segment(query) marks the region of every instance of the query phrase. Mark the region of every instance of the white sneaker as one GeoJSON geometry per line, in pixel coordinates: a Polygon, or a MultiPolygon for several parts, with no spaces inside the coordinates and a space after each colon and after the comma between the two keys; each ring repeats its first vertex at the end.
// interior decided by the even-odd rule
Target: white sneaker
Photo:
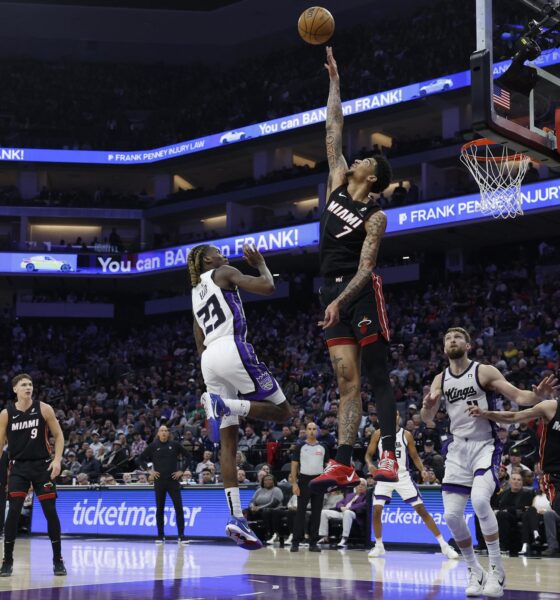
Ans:
{"type": "Polygon", "coordinates": [[[368,558],[376,558],[381,556],[385,554],[384,544],[377,544],[369,551],[368,556],[368,558]]]}
{"type": "Polygon", "coordinates": [[[275,532],[272,537],[268,540],[267,539],[267,544],[274,544],[277,540],[278,542],[278,536],[275,532]]]}
{"type": "Polygon", "coordinates": [[[344,537],[342,537],[340,541],[337,545],[338,548],[346,548],[348,545],[348,539],[344,537]]]}
{"type": "Polygon", "coordinates": [[[290,544],[292,543],[293,535],[294,534],[290,534],[288,538],[285,540],[285,544],[290,544]]]}
{"type": "Polygon", "coordinates": [[[327,536],[323,537],[321,537],[317,542],[317,544],[328,544],[329,542],[329,537],[327,536]]]}
{"type": "Polygon", "coordinates": [[[495,565],[491,565],[491,568],[488,574],[486,583],[484,587],[483,594],[487,596],[497,598],[503,596],[504,592],[505,578],[506,580],[505,573],[502,569],[498,569],[495,565]]]}
{"type": "Polygon", "coordinates": [[[441,546],[441,553],[449,559],[458,559],[459,555],[448,543],[445,544],[441,546]]]}
{"type": "Polygon", "coordinates": [[[478,571],[470,567],[468,569],[468,582],[467,587],[465,592],[467,597],[474,596],[479,596],[483,595],[485,589],[485,585],[487,580],[487,574],[484,570],[478,571]]]}

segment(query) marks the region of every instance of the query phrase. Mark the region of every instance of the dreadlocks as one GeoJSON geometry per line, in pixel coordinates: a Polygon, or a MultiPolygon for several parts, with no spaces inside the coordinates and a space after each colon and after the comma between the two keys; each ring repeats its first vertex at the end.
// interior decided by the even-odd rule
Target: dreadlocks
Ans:
{"type": "Polygon", "coordinates": [[[202,270],[202,261],[206,251],[211,246],[207,244],[203,244],[192,248],[188,255],[188,260],[187,260],[191,283],[193,288],[200,283],[201,279],[200,277],[202,270]]]}

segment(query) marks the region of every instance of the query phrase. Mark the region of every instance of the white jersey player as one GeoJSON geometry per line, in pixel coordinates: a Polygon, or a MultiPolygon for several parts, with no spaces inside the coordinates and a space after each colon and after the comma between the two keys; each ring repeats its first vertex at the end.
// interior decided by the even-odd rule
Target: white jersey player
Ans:
{"type": "Polygon", "coordinates": [[[214,245],[200,245],[190,250],[188,264],[192,288],[193,326],[197,348],[201,357],[201,368],[207,391],[201,398],[207,417],[212,441],[221,440],[221,471],[231,517],[226,527],[226,534],[243,547],[251,550],[261,548],[262,544],[249,527],[241,509],[236,464],[236,457],[240,416],[269,421],[284,422],[290,418],[291,410],[278,384],[264,363],[259,361],[252,346],[247,340],[247,324],[238,288],[260,295],[269,295],[275,288],[272,276],[260,252],[246,244],[242,251],[248,264],[259,270],[259,277],[245,275],[235,268],[228,265],[228,261],[214,245]]]}
{"type": "Polygon", "coordinates": [[[442,487],[445,520],[468,565],[469,574],[466,596],[486,595],[492,597],[502,597],[504,588],[505,576],[500,553],[498,523],[489,501],[497,487],[497,471],[501,458],[501,448],[492,423],[487,419],[470,417],[469,406],[480,406],[485,409],[493,407],[493,394],[498,393],[520,405],[532,405],[548,396],[553,390],[547,377],[532,391],[520,390],[509,383],[495,367],[474,362],[469,359],[470,337],[467,331],[459,327],[452,327],[446,333],[444,339],[444,351],[449,360],[449,366],[433,380],[430,391],[424,398],[421,415],[424,422],[433,420],[442,400],[450,418],[450,428],[453,438],[448,450],[442,487]],[[489,572],[484,571],[474,553],[470,532],[464,519],[464,511],[469,494],[488,548],[489,558],[489,572]]]}
{"type": "MultiPolygon", "coordinates": [[[[446,543],[432,517],[426,509],[419,491],[409,472],[409,457],[413,461],[416,467],[423,477],[427,477],[423,464],[417,452],[412,434],[400,427],[400,416],[397,411],[396,426],[395,456],[398,464],[398,482],[377,482],[374,490],[373,515],[373,523],[376,542],[368,555],[372,559],[386,554],[382,539],[382,512],[385,504],[390,503],[393,491],[397,491],[403,500],[412,506],[436,538],[443,554],[449,558],[455,559],[459,556],[454,549],[446,543]]],[[[376,468],[373,463],[373,458],[376,452],[381,456],[383,451],[383,447],[380,430],[376,430],[371,437],[365,456],[366,463],[371,474],[375,473],[376,468]]]]}

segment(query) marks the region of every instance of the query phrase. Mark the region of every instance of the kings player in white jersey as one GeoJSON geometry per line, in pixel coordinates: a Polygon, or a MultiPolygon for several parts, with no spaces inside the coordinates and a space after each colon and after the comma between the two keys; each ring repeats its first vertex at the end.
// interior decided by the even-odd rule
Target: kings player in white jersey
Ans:
{"type": "Polygon", "coordinates": [[[454,438],[448,449],[442,486],[445,520],[468,565],[467,596],[485,595],[491,597],[501,597],[504,592],[505,574],[500,554],[498,522],[489,502],[498,485],[497,472],[501,459],[502,448],[497,436],[496,425],[487,419],[482,418],[474,419],[469,414],[469,406],[479,406],[484,410],[493,410],[495,401],[494,394],[499,394],[520,405],[532,405],[550,395],[553,390],[548,377],[531,391],[520,390],[508,382],[496,367],[478,363],[469,359],[470,337],[465,329],[458,327],[448,329],[444,337],[444,351],[449,360],[449,366],[433,380],[430,391],[424,398],[421,416],[424,422],[432,421],[443,399],[450,421],[450,431],[454,438]],[[489,556],[489,571],[485,572],[475,556],[470,532],[464,518],[464,511],[469,495],[487,545],[489,556]]]}
{"type": "MultiPolygon", "coordinates": [[[[375,545],[368,554],[368,558],[376,558],[386,554],[382,539],[382,512],[385,504],[390,503],[393,491],[397,491],[404,502],[410,504],[436,538],[444,555],[451,559],[457,559],[459,555],[450,545],[446,543],[432,517],[428,512],[423,502],[421,494],[410,475],[409,468],[409,457],[413,461],[420,474],[425,473],[424,467],[416,449],[414,439],[411,433],[400,426],[400,415],[397,410],[396,419],[395,454],[398,465],[398,482],[377,482],[374,490],[373,513],[373,524],[376,541],[375,545]]],[[[383,443],[381,437],[381,430],[377,429],[372,435],[365,456],[365,460],[371,475],[375,475],[376,469],[373,460],[376,451],[381,458],[383,451],[383,443]]]]}
{"type": "Polygon", "coordinates": [[[201,398],[207,416],[211,440],[216,442],[221,439],[221,472],[231,517],[226,526],[226,534],[242,547],[253,551],[263,546],[249,526],[241,510],[236,464],[236,457],[239,429],[239,416],[268,421],[285,422],[291,417],[290,407],[277,382],[264,363],[259,361],[252,346],[246,339],[247,325],[238,288],[260,295],[270,295],[275,289],[273,278],[260,252],[246,244],[242,249],[246,262],[260,272],[258,277],[246,275],[228,264],[228,260],[214,245],[198,245],[191,250],[188,257],[188,265],[192,288],[193,326],[198,351],[201,356],[201,368],[207,391],[201,398]]]}

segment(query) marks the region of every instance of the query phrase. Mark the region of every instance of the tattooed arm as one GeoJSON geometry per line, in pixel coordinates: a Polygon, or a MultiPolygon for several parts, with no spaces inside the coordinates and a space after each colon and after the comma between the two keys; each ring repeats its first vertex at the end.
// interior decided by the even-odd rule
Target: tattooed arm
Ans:
{"type": "Polygon", "coordinates": [[[345,182],[348,167],[345,159],[342,153],[342,142],[343,116],[340,92],[340,81],[336,62],[333,55],[331,46],[326,48],[327,58],[327,62],[325,66],[329,74],[330,82],[328,101],[327,106],[326,129],[326,146],[329,169],[329,176],[327,188],[327,198],[329,197],[332,190],[337,188],[345,182]]]}
{"type": "Polygon", "coordinates": [[[386,214],[379,210],[371,216],[365,223],[365,227],[367,234],[362,247],[359,265],[356,273],[342,292],[333,302],[326,307],[324,319],[318,323],[324,329],[336,325],[339,320],[339,312],[341,308],[357,297],[364,286],[371,278],[372,272],[376,265],[379,248],[386,228],[387,220],[386,214]]]}

